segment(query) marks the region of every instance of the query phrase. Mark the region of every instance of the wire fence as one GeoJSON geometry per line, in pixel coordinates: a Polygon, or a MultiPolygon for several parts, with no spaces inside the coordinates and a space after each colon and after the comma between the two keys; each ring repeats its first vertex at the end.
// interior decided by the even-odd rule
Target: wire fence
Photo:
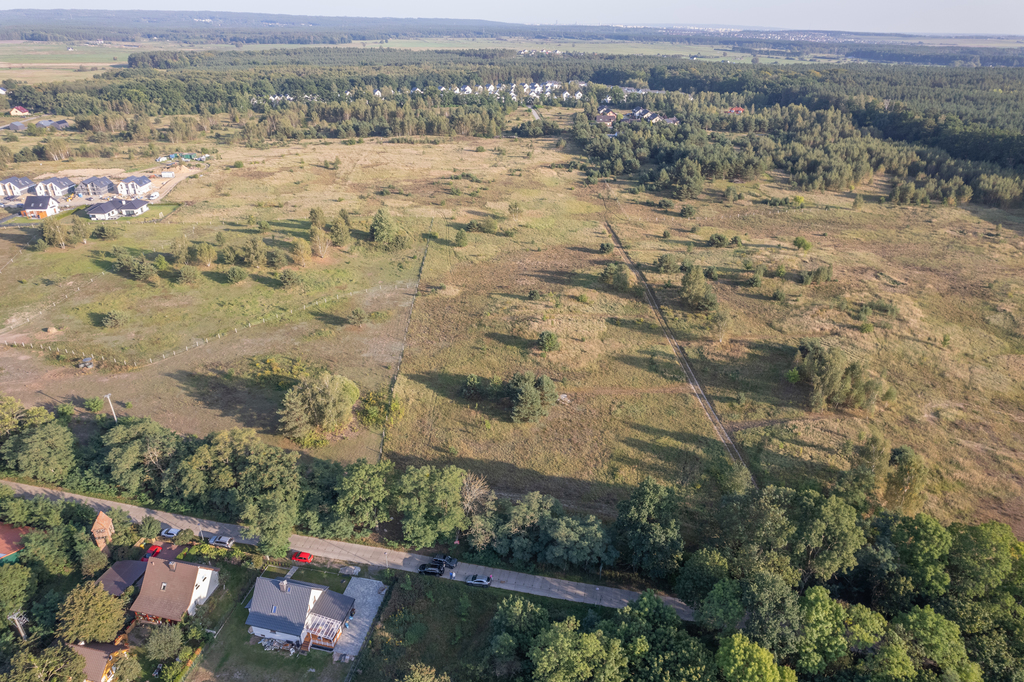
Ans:
{"type": "MultiPolygon", "coordinates": [[[[351,297],[376,292],[396,291],[410,288],[415,282],[400,282],[392,285],[381,285],[356,291],[342,292],[320,297],[284,312],[270,314],[240,322],[235,326],[228,327],[210,336],[195,337],[184,345],[171,348],[144,356],[123,351],[114,351],[72,340],[62,340],[58,342],[17,342],[3,341],[4,346],[29,349],[51,354],[56,358],[70,358],[78,362],[86,358],[92,358],[94,367],[109,366],[121,370],[132,370],[161,363],[225,339],[237,338],[252,329],[264,325],[297,320],[304,312],[320,309],[331,303],[351,297]]],[[[46,311],[51,305],[32,315],[29,319],[46,311]]],[[[23,326],[28,320],[11,328],[23,326]]],[[[9,329],[0,333],[9,333],[9,329]]]]}

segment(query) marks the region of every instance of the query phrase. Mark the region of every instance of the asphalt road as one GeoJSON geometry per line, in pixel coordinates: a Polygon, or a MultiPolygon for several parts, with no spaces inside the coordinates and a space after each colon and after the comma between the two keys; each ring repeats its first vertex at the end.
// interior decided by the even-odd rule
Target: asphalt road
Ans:
{"type": "MultiPolygon", "coordinates": [[[[620,608],[638,599],[641,594],[635,591],[551,578],[482,566],[460,563],[455,570],[455,580],[464,580],[475,573],[492,576],[492,587],[527,594],[615,608],[620,608]]],[[[241,526],[207,520],[18,483],[1,481],[22,496],[43,495],[51,499],[62,499],[86,504],[98,510],[124,509],[135,522],[139,522],[146,516],[153,516],[165,526],[183,529],[187,528],[201,536],[226,535],[235,537],[237,542],[255,544],[255,538],[247,538],[241,526]]],[[[420,565],[430,561],[430,557],[407,552],[297,535],[291,535],[290,542],[292,549],[309,552],[315,556],[353,563],[416,572],[420,565]]],[[[663,601],[674,609],[683,620],[694,620],[693,610],[675,597],[662,596],[663,601]]],[[[452,579],[446,575],[443,579],[452,579]]]]}

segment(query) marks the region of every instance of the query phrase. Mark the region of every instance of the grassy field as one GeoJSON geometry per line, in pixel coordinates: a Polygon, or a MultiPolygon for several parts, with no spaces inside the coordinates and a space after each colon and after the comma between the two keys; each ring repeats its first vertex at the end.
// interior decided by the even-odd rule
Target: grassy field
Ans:
{"type": "MultiPolygon", "coordinates": [[[[417,575],[403,574],[390,591],[380,614],[379,623],[371,635],[357,664],[359,668],[353,679],[357,682],[388,682],[402,678],[412,663],[422,663],[435,668],[439,674],[446,673],[454,680],[481,678],[479,668],[491,640],[490,622],[502,600],[519,597],[502,590],[468,587],[461,582],[417,575]]],[[[553,619],[560,620],[571,615],[582,621],[591,613],[598,618],[610,616],[610,609],[528,595],[522,597],[548,610],[553,619]]]]}

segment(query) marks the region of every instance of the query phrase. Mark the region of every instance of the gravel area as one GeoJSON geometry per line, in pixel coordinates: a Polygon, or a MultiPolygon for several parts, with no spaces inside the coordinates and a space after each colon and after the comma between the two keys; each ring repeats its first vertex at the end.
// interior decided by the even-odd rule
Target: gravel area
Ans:
{"type": "Polygon", "coordinates": [[[368,634],[373,621],[384,599],[386,587],[382,582],[353,576],[343,594],[354,599],[355,603],[356,614],[343,634],[341,639],[336,645],[334,651],[335,661],[342,656],[356,656],[360,650],[368,634]]]}

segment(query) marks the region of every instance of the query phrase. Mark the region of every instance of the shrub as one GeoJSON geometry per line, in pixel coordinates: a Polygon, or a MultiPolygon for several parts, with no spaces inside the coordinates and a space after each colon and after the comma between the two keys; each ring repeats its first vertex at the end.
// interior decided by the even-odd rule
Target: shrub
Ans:
{"type": "Polygon", "coordinates": [[[105,405],[105,401],[103,397],[96,397],[83,400],[83,406],[87,411],[98,414],[104,411],[105,405]]]}
{"type": "Polygon", "coordinates": [[[833,278],[832,265],[828,265],[820,266],[813,270],[801,273],[801,283],[806,284],[814,284],[822,282],[830,282],[833,278]]]}
{"type": "Polygon", "coordinates": [[[395,250],[404,248],[406,242],[406,238],[396,225],[385,208],[381,207],[374,216],[369,229],[372,241],[379,248],[386,250],[395,250]]]}
{"type": "Polygon", "coordinates": [[[130,318],[127,312],[119,310],[114,310],[105,314],[102,319],[102,325],[106,328],[115,328],[125,326],[128,322],[130,318]]]}
{"type": "Polygon", "coordinates": [[[797,368],[801,380],[811,385],[810,401],[812,409],[818,411],[831,408],[842,407],[864,408],[872,406],[882,392],[882,381],[869,378],[866,369],[858,363],[848,361],[842,352],[837,349],[823,345],[819,339],[803,339],[800,344],[797,354],[797,368]]]}
{"type": "Polygon", "coordinates": [[[694,218],[697,214],[697,207],[690,205],[683,205],[680,210],[680,217],[688,219],[694,218]]]}
{"type": "Polygon", "coordinates": [[[279,273],[279,278],[283,286],[287,288],[299,286],[303,283],[303,278],[301,274],[294,270],[284,270],[279,273]]]}
{"type": "Polygon", "coordinates": [[[466,231],[477,231],[489,234],[494,234],[498,232],[498,226],[497,221],[493,218],[488,217],[483,219],[475,219],[470,221],[467,226],[466,231]]]}
{"type": "Polygon", "coordinates": [[[200,278],[200,271],[197,267],[189,265],[183,265],[179,270],[177,280],[180,284],[191,285],[196,284],[200,278]]]}
{"type": "Polygon", "coordinates": [[[627,291],[631,286],[631,282],[629,270],[623,263],[610,263],[605,268],[601,276],[601,280],[606,286],[619,291],[627,291]]]}
{"type": "Polygon", "coordinates": [[[283,432],[294,440],[301,440],[312,432],[333,433],[347,426],[353,417],[352,410],[359,397],[359,390],[355,383],[343,376],[322,372],[318,375],[304,378],[299,384],[290,389],[283,399],[282,408],[279,412],[283,432]]]}
{"type": "Polygon", "coordinates": [[[237,161],[233,164],[233,168],[243,168],[244,164],[240,159],[239,161],[237,161]]]}
{"type": "Polygon", "coordinates": [[[667,199],[661,199],[658,203],[658,207],[664,209],[671,209],[674,205],[674,201],[667,199]]]}
{"type": "Polygon", "coordinates": [[[869,322],[865,322],[860,325],[859,330],[863,333],[867,334],[873,332],[874,326],[869,322]]]}
{"type": "Polygon", "coordinates": [[[153,629],[146,643],[146,654],[151,660],[163,661],[177,656],[182,647],[183,639],[180,626],[175,625],[160,625],[153,629]]]}
{"type": "Polygon", "coordinates": [[[666,274],[677,272],[679,271],[679,263],[674,254],[662,254],[655,262],[653,267],[657,273],[666,274]]]}
{"type": "Polygon", "coordinates": [[[742,246],[742,242],[741,238],[737,235],[732,237],[729,242],[731,246],[732,245],[742,246]]]}
{"type": "Polygon", "coordinates": [[[465,230],[460,229],[456,231],[456,234],[454,244],[455,247],[464,247],[468,245],[468,238],[467,234],[465,230]]]}
{"type": "Polygon", "coordinates": [[[793,244],[798,250],[809,251],[812,247],[812,243],[803,237],[798,236],[794,239],[793,244]]]}
{"type": "Polygon", "coordinates": [[[665,239],[669,239],[671,236],[671,232],[668,228],[663,231],[662,238],[665,239]]]}
{"type": "Polygon", "coordinates": [[[477,152],[485,152],[485,148],[482,146],[477,146],[475,150],[477,152]]]}
{"type": "Polygon", "coordinates": [[[542,293],[537,290],[530,290],[527,297],[531,301],[536,301],[542,299],[542,293]]]}
{"type": "Polygon", "coordinates": [[[549,331],[545,331],[540,334],[538,342],[539,347],[544,351],[556,351],[560,349],[560,343],[557,335],[549,331]]]}
{"type": "Polygon", "coordinates": [[[234,266],[227,271],[226,276],[229,283],[236,284],[248,278],[248,274],[242,267],[234,266]]]}
{"type": "Polygon", "coordinates": [[[93,233],[93,237],[104,240],[111,240],[120,237],[123,232],[123,228],[112,221],[104,221],[93,233]]]}
{"type": "Polygon", "coordinates": [[[709,280],[716,281],[719,279],[719,273],[716,266],[708,266],[704,271],[705,278],[709,280]]]}
{"type": "Polygon", "coordinates": [[[605,242],[600,245],[599,249],[599,253],[604,254],[609,254],[613,252],[614,248],[613,243],[605,242]]]}
{"type": "Polygon", "coordinates": [[[165,271],[169,266],[169,264],[165,257],[162,254],[157,256],[157,257],[153,262],[154,267],[159,271],[165,271]]]}
{"type": "Polygon", "coordinates": [[[787,300],[786,295],[782,288],[780,287],[774,291],[772,296],[773,300],[783,302],[787,300]]]}
{"type": "Polygon", "coordinates": [[[711,247],[723,247],[727,245],[728,241],[727,237],[724,235],[719,233],[715,233],[710,236],[708,240],[707,245],[711,247]]]}
{"type": "Polygon", "coordinates": [[[698,267],[689,267],[681,282],[681,297],[684,304],[697,311],[711,311],[718,307],[717,297],[713,289],[706,281],[704,271],[698,267]]]}
{"type": "Polygon", "coordinates": [[[757,265],[754,270],[753,275],[751,281],[751,286],[756,287],[760,287],[762,283],[765,272],[765,267],[762,265],[757,265]]]}

